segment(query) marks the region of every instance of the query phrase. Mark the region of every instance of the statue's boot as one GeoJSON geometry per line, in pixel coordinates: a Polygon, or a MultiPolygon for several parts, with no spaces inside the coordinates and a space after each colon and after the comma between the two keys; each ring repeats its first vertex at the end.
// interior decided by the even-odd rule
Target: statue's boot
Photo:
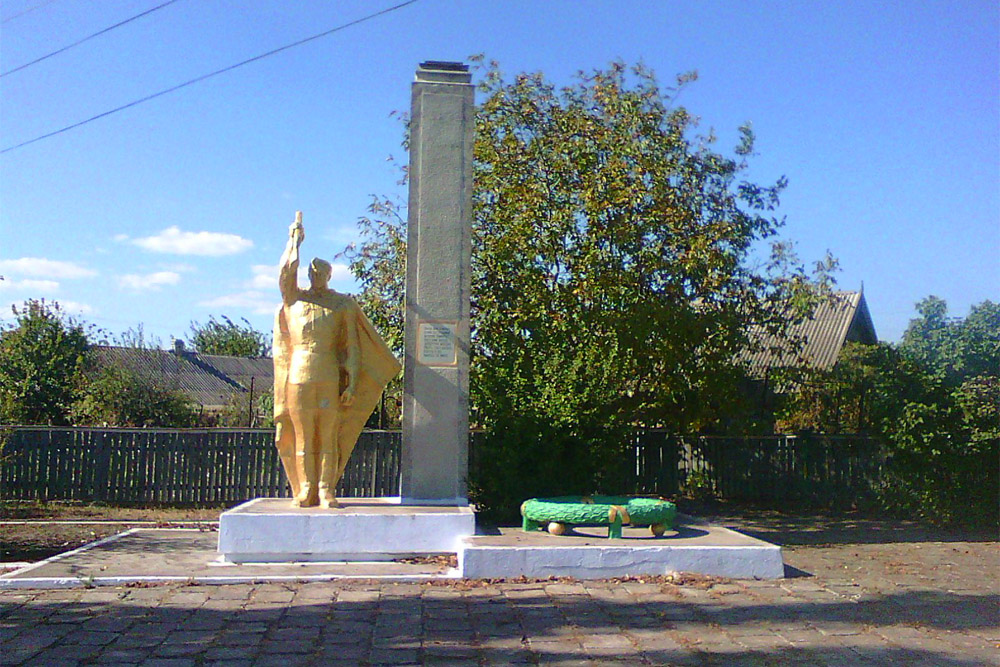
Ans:
{"type": "Polygon", "coordinates": [[[335,508],[339,508],[340,506],[335,496],[334,490],[325,484],[321,483],[319,487],[319,505],[323,508],[328,509],[335,508]]]}
{"type": "Polygon", "coordinates": [[[335,495],[337,480],[337,475],[338,469],[336,459],[329,453],[325,453],[321,455],[321,475],[319,485],[319,502],[320,506],[327,509],[340,507],[335,495]]]}
{"type": "Polygon", "coordinates": [[[310,507],[319,505],[319,496],[317,486],[312,480],[316,480],[316,457],[307,452],[302,456],[296,456],[296,466],[300,483],[300,492],[293,501],[293,506],[298,507],[310,507]]]}

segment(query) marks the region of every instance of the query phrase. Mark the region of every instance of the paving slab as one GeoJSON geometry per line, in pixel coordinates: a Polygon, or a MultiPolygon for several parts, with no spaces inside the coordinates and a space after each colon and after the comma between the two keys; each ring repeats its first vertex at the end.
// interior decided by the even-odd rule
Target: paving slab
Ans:
{"type": "MultiPolygon", "coordinates": [[[[831,531],[785,547],[786,561],[798,574],[783,580],[651,577],[601,581],[363,580],[356,579],[249,581],[233,585],[197,586],[191,579],[162,584],[139,581],[116,587],[0,590],[0,665],[138,664],[143,665],[298,665],[444,664],[829,665],[933,665],[937,667],[1000,666],[1000,542],[945,539],[933,530],[903,535],[896,542],[878,537],[897,534],[888,522],[881,529],[848,536],[831,531]],[[863,541],[870,532],[878,541],[863,541]]],[[[214,533],[203,533],[206,558],[212,551],[214,533]]]]}
{"type": "Polygon", "coordinates": [[[207,584],[220,584],[259,581],[291,581],[348,578],[383,578],[417,580],[458,577],[457,571],[444,562],[407,562],[385,561],[359,562],[315,562],[260,564],[234,564],[222,562],[217,551],[217,532],[183,529],[139,529],[127,531],[41,562],[0,576],[0,588],[100,586],[145,583],[187,582],[207,584]]]}
{"type": "MultiPolygon", "coordinates": [[[[681,514],[678,526],[661,537],[655,537],[645,528],[624,527],[622,538],[607,539],[607,529],[582,527],[563,537],[506,527],[469,538],[457,556],[457,567],[447,558],[406,558],[391,560],[343,560],[259,563],[234,563],[218,554],[219,534],[206,528],[134,528],[35,564],[0,575],[0,588],[113,586],[134,583],[197,582],[205,585],[261,581],[317,581],[346,578],[410,580],[469,578],[493,578],[575,576],[589,579],[684,571],[731,577],[779,577],[783,575],[780,547],[727,528],[711,525],[681,514]]],[[[383,503],[358,505],[373,514],[390,513],[400,506],[383,503]]],[[[271,511],[269,504],[246,505],[243,512],[271,511]]],[[[424,509],[429,516],[445,515],[450,509],[431,506],[424,509]]]]}

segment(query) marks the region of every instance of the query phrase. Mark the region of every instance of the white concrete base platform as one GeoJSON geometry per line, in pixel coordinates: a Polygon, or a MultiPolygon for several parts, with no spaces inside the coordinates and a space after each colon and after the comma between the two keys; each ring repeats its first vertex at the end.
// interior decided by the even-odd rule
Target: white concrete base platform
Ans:
{"type": "Polygon", "coordinates": [[[224,561],[234,563],[361,561],[390,560],[408,556],[455,553],[461,549],[461,539],[475,534],[475,517],[469,506],[423,506],[401,505],[396,498],[339,498],[340,509],[293,508],[289,499],[258,498],[221,513],[219,524],[218,550],[224,561]]]}
{"type": "Polygon", "coordinates": [[[687,523],[659,538],[653,537],[647,529],[625,527],[622,539],[607,539],[607,528],[578,528],[575,532],[562,536],[554,536],[544,532],[524,532],[515,528],[502,529],[495,535],[479,535],[465,539],[459,555],[459,568],[464,578],[509,578],[514,577],[543,578],[554,576],[594,579],[644,575],[663,575],[672,572],[687,572],[734,578],[772,579],[785,576],[780,547],[722,527],[687,523]]]}

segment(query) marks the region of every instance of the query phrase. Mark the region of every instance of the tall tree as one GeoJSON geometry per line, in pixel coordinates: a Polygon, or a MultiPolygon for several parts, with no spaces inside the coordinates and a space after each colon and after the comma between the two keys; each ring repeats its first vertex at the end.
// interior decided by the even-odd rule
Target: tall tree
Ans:
{"type": "Polygon", "coordinates": [[[270,350],[270,340],[268,335],[254,328],[244,317],[242,326],[223,315],[219,321],[214,316],[210,316],[209,321],[203,324],[192,322],[191,327],[190,343],[197,352],[204,354],[235,356],[251,358],[269,356],[270,350]]]}
{"type": "Polygon", "coordinates": [[[916,306],[919,316],[910,321],[900,346],[901,352],[940,377],[950,385],[958,385],[967,378],[987,374],[997,375],[1000,371],[1000,305],[987,300],[973,306],[966,318],[952,318],[948,316],[948,306],[944,300],[932,295],[920,301],[916,306]]]}
{"type": "Polygon", "coordinates": [[[16,324],[0,331],[0,424],[41,424],[64,425],[70,422],[70,409],[81,379],[89,346],[88,328],[65,313],[57,302],[48,303],[43,300],[27,300],[20,308],[12,306],[16,324]]]}
{"type": "Polygon", "coordinates": [[[997,524],[997,495],[1000,491],[1000,472],[995,464],[1000,453],[1000,308],[988,300],[973,306],[967,318],[948,318],[947,302],[931,295],[917,304],[918,316],[911,321],[899,346],[882,343],[876,346],[848,345],[831,372],[808,372],[797,378],[799,391],[788,399],[781,416],[784,427],[792,429],[809,428],[829,433],[865,431],[877,437],[885,446],[889,455],[879,493],[885,508],[942,522],[969,521],[997,524]]]}
{"type": "MultiPolygon", "coordinates": [[[[694,429],[710,426],[735,398],[741,370],[733,361],[749,342],[748,329],[759,326],[776,334],[810,309],[834,262],[825,261],[815,281],[784,246],[775,245],[770,265],[755,271],[748,261],[752,246],[775,235],[783,221],[772,216],[785,180],[763,187],[744,178],[755,140],[749,126],[740,128],[741,141],[732,158],[712,150],[712,136],[695,136],[696,119],[675,101],[677,93],[696,78],[694,73],[678,77],[676,88],[661,88],[650,70],[618,64],[579,77],[577,83],[558,90],[540,74],[522,74],[507,80],[494,63],[484,69],[480,88],[484,98],[476,118],[472,283],[472,398],[475,421],[488,430],[482,445],[492,476],[472,479],[481,505],[516,510],[518,494],[614,488],[615,462],[624,449],[626,431],[639,425],[694,429]]],[[[382,199],[363,222],[363,244],[347,252],[366,295],[380,296],[387,311],[399,314],[405,232],[402,218],[382,199]]],[[[402,321],[395,315],[381,318],[390,326],[402,321]]]]}

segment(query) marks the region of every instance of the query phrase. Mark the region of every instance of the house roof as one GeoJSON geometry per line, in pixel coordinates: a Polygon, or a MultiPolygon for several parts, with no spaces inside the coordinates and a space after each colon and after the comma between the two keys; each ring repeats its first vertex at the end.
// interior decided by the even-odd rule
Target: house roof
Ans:
{"type": "Polygon", "coordinates": [[[168,387],[185,392],[196,402],[207,408],[218,409],[228,404],[232,394],[249,391],[252,377],[256,392],[270,388],[273,383],[273,361],[269,358],[259,358],[249,359],[216,355],[204,355],[179,349],[175,351],[108,346],[95,346],[94,350],[99,364],[119,363],[133,372],[150,375],[162,380],[168,387]]]}
{"type": "Polygon", "coordinates": [[[805,366],[819,370],[829,370],[835,365],[846,342],[876,344],[877,338],[871,316],[862,291],[835,293],[818,305],[812,316],[790,327],[786,338],[782,339],[757,331],[752,349],[742,355],[753,377],[764,377],[770,368],[799,366],[805,366]],[[796,353],[793,342],[802,340],[802,347],[796,353]]]}
{"type": "Polygon", "coordinates": [[[260,357],[250,358],[216,355],[210,355],[191,353],[185,353],[195,357],[229,379],[236,382],[245,389],[249,390],[252,383],[256,391],[269,388],[273,383],[273,359],[269,357],[260,357]]]}

